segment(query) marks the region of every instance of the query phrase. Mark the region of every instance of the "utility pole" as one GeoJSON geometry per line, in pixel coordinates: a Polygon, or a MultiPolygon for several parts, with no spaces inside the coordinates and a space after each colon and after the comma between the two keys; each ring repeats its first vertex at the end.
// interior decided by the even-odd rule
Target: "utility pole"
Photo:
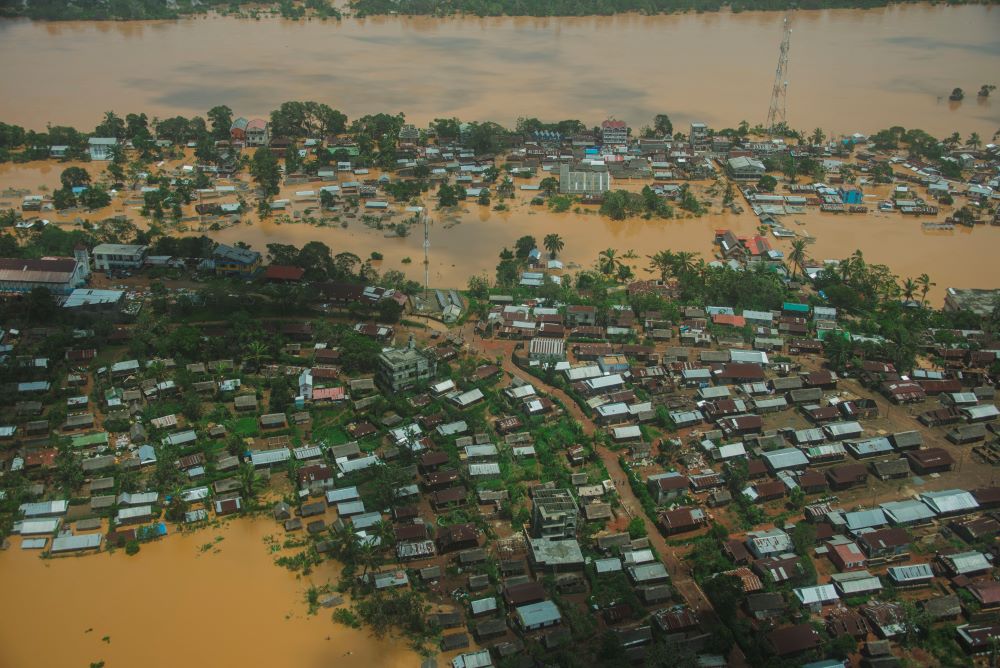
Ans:
{"type": "Polygon", "coordinates": [[[788,83],[788,67],[791,29],[787,16],[783,20],[783,36],[780,46],[778,60],[765,129],[769,136],[773,136],[776,126],[786,123],[786,98],[788,83]]]}

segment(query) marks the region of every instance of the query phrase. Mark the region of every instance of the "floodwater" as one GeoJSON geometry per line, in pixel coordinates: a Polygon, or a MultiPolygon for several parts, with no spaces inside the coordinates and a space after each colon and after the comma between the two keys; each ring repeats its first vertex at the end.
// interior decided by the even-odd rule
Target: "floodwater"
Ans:
{"type": "MultiPolygon", "coordinates": [[[[635,15],[576,18],[427,18],[381,17],[339,22],[263,20],[206,17],[167,22],[58,22],[0,21],[0,91],[4,99],[1,120],[40,129],[47,122],[92,128],[107,109],[161,116],[204,114],[213,105],[226,104],[242,116],[265,115],[285,100],[315,99],[355,117],[367,113],[401,111],[421,125],[438,116],[512,123],[521,116],[553,120],[576,117],[592,126],[612,114],[638,130],[658,113],[668,113],[680,129],[695,119],[719,127],[765,122],[781,36],[781,13],[719,13],[651,17],[635,15]]],[[[830,133],[870,132],[893,125],[922,128],[939,136],[977,131],[987,140],[1000,125],[1000,108],[995,100],[979,100],[975,94],[982,84],[998,84],[1000,9],[987,6],[949,7],[943,4],[860,10],[797,11],[790,14],[793,30],[788,72],[787,117],[790,126],[810,131],[817,126],[830,133]],[[953,104],[946,99],[955,86],[967,91],[965,102],[953,104]]]]}
{"type": "MultiPolygon", "coordinates": [[[[594,267],[599,253],[611,247],[639,278],[650,278],[648,256],[665,249],[696,252],[707,262],[715,258],[714,231],[727,228],[741,236],[757,234],[758,220],[744,203],[741,215],[719,209],[717,196],[709,214],[696,218],[611,220],[598,214],[595,206],[582,206],[563,213],[552,213],[546,206],[532,206],[529,200],[539,192],[515,190],[515,197],[506,201],[509,211],[496,211],[468,200],[455,212],[430,211],[429,279],[432,287],[464,288],[472,275],[482,275],[493,281],[499,252],[524,235],[533,235],[540,244],[545,235],[556,232],[566,244],[559,257],[569,273],[594,267]]],[[[922,229],[921,221],[944,219],[952,210],[945,206],[936,218],[914,218],[895,213],[876,213],[877,202],[887,196],[887,188],[864,187],[870,214],[858,215],[823,213],[811,207],[805,214],[782,217],[782,224],[798,234],[815,239],[807,248],[808,257],[815,261],[842,259],[860,248],[868,262],[886,264],[902,279],[927,273],[936,284],[927,295],[933,305],[942,306],[946,287],[993,287],[1000,284],[1000,265],[993,260],[994,249],[1000,240],[1000,227],[980,226],[947,231],[922,229]]],[[[359,219],[346,219],[346,228],[335,222],[319,227],[303,223],[280,223],[290,218],[277,215],[259,222],[253,213],[241,224],[215,231],[192,224],[186,233],[203,233],[225,244],[243,241],[265,254],[267,243],[285,243],[300,246],[314,240],[325,242],[334,253],[349,251],[366,260],[374,250],[384,257],[373,265],[380,271],[400,270],[413,280],[424,282],[422,225],[412,225],[408,237],[386,237],[387,232],[368,227],[359,219]]],[[[11,187],[37,193],[59,187],[59,174],[67,165],[77,164],[90,170],[96,181],[104,167],[101,163],[65,163],[0,164],[0,193],[11,187]]],[[[93,214],[44,212],[41,216],[68,227],[76,217],[97,220],[115,214],[127,214],[141,227],[145,225],[136,206],[128,206],[120,195],[108,209],[93,214]]],[[[284,186],[279,197],[294,199],[294,192],[314,188],[316,184],[284,186]]],[[[639,190],[644,182],[616,180],[613,187],[639,190]]],[[[788,253],[792,242],[769,237],[773,247],[788,253]]],[[[0,197],[0,208],[18,207],[19,197],[0,197]]],[[[547,174],[541,173],[533,179],[515,179],[515,186],[537,182],[547,174]]],[[[696,193],[704,199],[704,184],[696,184],[696,193]]],[[[388,222],[399,222],[405,217],[401,212],[388,222]]],[[[298,202],[292,206],[301,212],[306,205],[298,202]]]]}
{"type": "Polygon", "coordinates": [[[154,543],[143,544],[140,553],[129,558],[123,551],[42,560],[36,551],[21,551],[18,537],[11,538],[12,548],[0,554],[0,587],[8,604],[0,607],[0,666],[19,667],[33,666],[76,667],[104,660],[107,666],[173,667],[181,664],[227,668],[231,666],[371,667],[414,668],[421,661],[403,642],[392,639],[375,641],[365,632],[334,623],[327,608],[310,617],[304,597],[310,580],[317,585],[336,578],[335,563],[324,563],[311,576],[302,579],[272,563],[273,557],[263,539],[270,534],[283,541],[281,529],[273,521],[242,519],[196,532],[170,535],[154,543]]]}

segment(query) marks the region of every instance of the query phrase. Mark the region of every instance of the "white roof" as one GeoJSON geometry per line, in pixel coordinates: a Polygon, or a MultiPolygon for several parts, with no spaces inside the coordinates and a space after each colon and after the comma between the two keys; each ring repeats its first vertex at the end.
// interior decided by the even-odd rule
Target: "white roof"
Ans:
{"type": "Polygon", "coordinates": [[[968,512],[976,509],[980,506],[970,492],[956,489],[933,492],[925,492],[920,495],[920,499],[932,510],[938,515],[955,513],[964,511],[968,512]]]}
{"type": "Polygon", "coordinates": [[[49,515],[58,515],[65,514],[68,509],[68,501],[64,500],[51,501],[26,503],[20,505],[18,510],[26,517],[33,517],[49,515]]]}
{"type": "Polygon", "coordinates": [[[840,599],[833,584],[826,584],[808,587],[797,588],[793,590],[796,596],[803,605],[807,605],[831,601],[840,599]]]}
{"type": "Polygon", "coordinates": [[[54,533],[58,528],[61,521],[57,518],[51,518],[49,519],[43,519],[25,520],[15,525],[15,527],[21,535],[37,535],[54,533]]]}
{"type": "Polygon", "coordinates": [[[635,439],[641,437],[641,429],[637,426],[626,426],[624,427],[616,427],[613,431],[613,437],[618,440],[635,439]]]}
{"type": "Polygon", "coordinates": [[[260,451],[251,451],[251,460],[254,466],[265,466],[282,462],[287,461],[291,458],[291,451],[286,448],[277,448],[279,449],[260,451]]]}

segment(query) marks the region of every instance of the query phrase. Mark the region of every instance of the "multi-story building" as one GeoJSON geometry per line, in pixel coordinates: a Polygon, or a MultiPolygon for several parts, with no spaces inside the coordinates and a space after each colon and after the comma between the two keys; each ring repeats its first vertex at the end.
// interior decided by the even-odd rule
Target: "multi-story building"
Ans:
{"type": "Polygon", "coordinates": [[[213,252],[215,272],[218,275],[252,276],[261,268],[261,254],[250,249],[230,246],[223,244],[218,244],[213,252]]]}
{"type": "Polygon", "coordinates": [[[532,526],[533,532],[536,536],[551,539],[574,538],[576,534],[579,510],[575,500],[569,490],[561,489],[536,489],[533,493],[533,505],[532,526]]]}
{"type": "Polygon", "coordinates": [[[245,132],[245,145],[249,147],[257,147],[268,146],[270,142],[269,125],[267,121],[260,119],[254,119],[248,122],[245,132]]]}
{"type": "Polygon", "coordinates": [[[626,122],[613,119],[602,121],[601,128],[601,133],[602,145],[607,146],[619,146],[628,144],[628,128],[626,122]]]}
{"type": "Polygon", "coordinates": [[[88,140],[88,148],[91,160],[96,161],[103,161],[112,159],[115,148],[118,144],[118,138],[107,138],[93,137],[88,140]]]}
{"type": "Polygon", "coordinates": [[[436,372],[436,358],[416,349],[412,337],[406,348],[385,348],[379,356],[379,379],[385,386],[393,391],[401,391],[429,381],[433,378],[436,372]]]}
{"type": "Polygon", "coordinates": [[[118,244],[99,244],[93,248],[94,268],[99,271],[130,270],[139,269],[144,265],[148,247],[144,245],[118,244]]]}
{"type": "Polygon", "coordinates": [[[37,287],[47,288],[53,295],[67,295],[85,283],[88,269],[85,264],[73,258],[59,257],[38,259],[0,258],[0,293],[26,293],[37,287]]]}

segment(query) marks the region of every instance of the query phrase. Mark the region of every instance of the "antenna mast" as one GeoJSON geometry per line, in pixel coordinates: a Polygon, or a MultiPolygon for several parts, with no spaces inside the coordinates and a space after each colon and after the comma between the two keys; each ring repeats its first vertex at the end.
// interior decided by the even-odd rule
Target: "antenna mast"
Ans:
{"type": "Polygon", "coordinates": [[[788,83],[788,66],[791,30],[788,19],[786,16],[783,21],[783,37],[781,42],[769,109],[765,128],[769,136],[774,136],[776,127],[782,124],[786,124],[786,99],[788,83]]]}
{"type": "Polygon", "coordinates": [[[429,286],[429,249],[430,245],[429,238],[429,218],[427,214],[426,207],[424,207],[423,215],[424,237],[423,245],[424,255],[424,299],[426,300],[428,296],[429,286]]]}

